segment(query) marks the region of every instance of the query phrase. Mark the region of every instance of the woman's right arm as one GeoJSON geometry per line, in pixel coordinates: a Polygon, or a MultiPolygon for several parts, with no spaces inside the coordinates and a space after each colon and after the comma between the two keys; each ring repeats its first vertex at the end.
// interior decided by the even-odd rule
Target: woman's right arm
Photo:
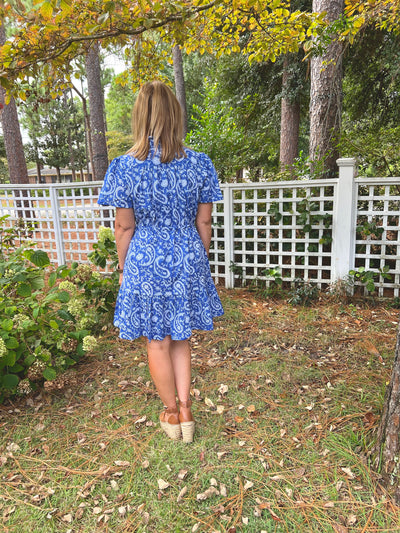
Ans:
{"type": "Polygon", "coordinates": [[[120,268],[123,269],[129,245],[135,230],[135,218],[133,208],[116,208],[115,227],[115,237],[120,268]]]}
{"type": "Polygon", "coordinates": [[[212,229],[212,203],[199,203],[195,222],[197,230],[199,234],[208,255],[211,241],[212,229]]]}

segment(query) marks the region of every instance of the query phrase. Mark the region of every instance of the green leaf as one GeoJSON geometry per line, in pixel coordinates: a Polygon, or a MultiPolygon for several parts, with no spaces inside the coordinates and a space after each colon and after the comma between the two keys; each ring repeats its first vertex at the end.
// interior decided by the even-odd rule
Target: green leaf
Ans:
{"type": "Polygon", "coordinates": [[[50,320],[49,323],[50,327],[53,329],[59,329],[59,324],[54,320],[50,320]]]}
{"type": "Polygon", "coordinates": [[[57,274],[56,272],[52,272],[49,277],[48,282],[49,287],[53,287],[54,286],[57,279],[57,274]]]}
{"type": "Polygon", "coordinates": [[[17,286],[17,293],[19,296],[26,297],[30,296],[32,294],[32,290],[30,285],[27,283],[23,283],[17,286]]]}
{"type": "Polygon", "coordinates": [[[75,320],[74,319],[74,318],[69,312],[64,309],[59,309],[57,313],[60,318],[64,320],[71,321],[75,320]]]}
{"type": "Polygon", "coordinates": [[[33,309],[32,314],[34,319],[37,319],[38,315],[39,315],[40,307],[38,306],[34,308],[33,309]]]}
{"type": "Polygon", "coordinates": [[[18,347],[19,345],[19,343],[16,338],[12,337],[5,341],[5,346],[6,344],[7,349],[14,349],[18,347]]]}
{"type": "Polygon", "coordinates": [[[39,290],[43,288],[45,284],[43,275],[42,274],[38,274],[33,276],[32,276],[29,281],[30,281],[31,285],[34,290],[39,290]]]}
{"type": "Polygon", "coordinates": [[[7,389],[15,389],[19,383],[19,379],[17,375],[13,374],[7,374],[3,376],[2,381],[3,387],[7,389]]]}
{"type": "Polygon", "coordinates": [[[36,266],[41,267],[47,266],[50,264],[50,260],[48,254],[42,250],[37,250],[32,253],[30,257],[30,261],[36,266]]]}
{"type": "Polygon", "coordinates": [[[35,355],[33,354],[29,354],[24,360],[25,365],[29,367],[29,366],[33,365],[32,364],[36,359],[35,355]]]}
{"type": "Polygon", "coordinates": [[[3,330],[7,331],[11,331],[13,327],[13,321],[10,319],[6,319],[2,321],[1,326],[3,330]]]}
{"type": "Polygon", "coordinates": [[[68,292],[66,291],[60,291],[57,296],[57,298],[60,302],[65,303],[66,303],[70,300],[70,296],[68,292]]]}
{"type": "Polygon", "coordinates": [[[15,363],[17,359],[16,352],[14,351],[10,351],[4,356],[4,360],[6,364],[6,366],[12,367],[15,363]]]}
{"type": "Polygon", "coordinates": [[[50,367],[46,367],[43,372],[43,377],[48,381],[54,380],[55,379],[57,375],[56,371],[52,368],[50,367]]]}

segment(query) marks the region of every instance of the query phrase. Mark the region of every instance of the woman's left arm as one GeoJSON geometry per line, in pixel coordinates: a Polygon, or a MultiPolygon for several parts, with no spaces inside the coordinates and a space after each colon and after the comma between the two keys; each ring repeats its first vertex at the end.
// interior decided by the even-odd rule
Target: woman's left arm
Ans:
{"type": "Polygon", "coordinates": [[[135,231],[135,225],[136,227],[134,212],[133,208],[120,208],[116,207],[115,228],[115,236],[120,269],[123,269],[130,242],[135,231]]]}

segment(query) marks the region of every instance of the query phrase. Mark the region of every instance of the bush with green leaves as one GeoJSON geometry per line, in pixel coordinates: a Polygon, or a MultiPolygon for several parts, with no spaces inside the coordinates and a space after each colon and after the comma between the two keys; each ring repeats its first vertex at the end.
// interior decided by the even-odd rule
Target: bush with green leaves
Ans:
{"type": "MultiPolygon", "coordinates": [[[[118,288],[118,276],[117,271],[105,276],[88,264],[63,265],[56,268],[50,264],[49,256],[45,251],[36,249],[36,245],[29,239],[30,230],[24,233],[21,229],[23,223],[16,227],[7,227],[6,216],[0,219],[0,401],[15,394],[25,394],[44,385],[75,364],[95,347],[97,334],[111,323],[115,299],[118,288]]],[[[107,230],[107,236],[99,239],[97,247],[103,260],[116,263],[116,245],[107,230]]]]}
{"type": "Polygon", "coordinates": [[[307,306],[311,305],[314,301],[318,299],[319,295],[319,289],[317,285],[312,283],[309,281],[302,278],[296,278],[290,291],[289,296],[288,302],[292,305],[300,305],[307,306]]]}

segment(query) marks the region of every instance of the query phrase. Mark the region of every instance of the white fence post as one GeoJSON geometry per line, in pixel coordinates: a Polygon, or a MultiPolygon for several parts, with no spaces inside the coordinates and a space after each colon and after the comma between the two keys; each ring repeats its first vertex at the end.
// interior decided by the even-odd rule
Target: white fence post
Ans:
{"type": "Polygon", "coordinates": [[[56,188],[50,185],[49,190],[53,219],[54,230],[57,258],[58,266],[65,264],[65,256],[64,243],[60,210],[59,202],[58,197],[58,192],[56,188]]]}
{"type": "Polygon", "coordinates": [[[234,288],[234,273],[231,268],[234,258],[234,232],[233,225],[234,227],[233,208],[233,189],[227,185],[224,192],[224,226],[225,256],[225,288],[234,288]]]}
{"type": "Polygon", "coordinates": [[[355,169],[356,161],[352,158],[341,158],[336,161],[339,168],[339,177],[336,189],[333,212],[332,249],[331,282],[343,279],[348,275],[349,271],[354,268],[355,260],[355,241],[357,204],[357,192],[355,182],[355,169]]]}

